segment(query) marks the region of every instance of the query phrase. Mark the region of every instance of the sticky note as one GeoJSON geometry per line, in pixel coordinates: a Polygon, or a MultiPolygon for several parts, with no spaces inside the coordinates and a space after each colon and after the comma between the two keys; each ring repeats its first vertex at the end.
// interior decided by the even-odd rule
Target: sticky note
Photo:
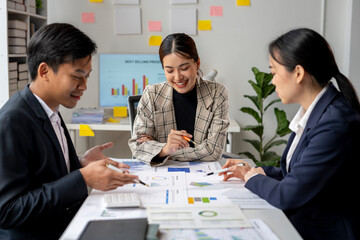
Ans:
{"type": "Polygon", "coordinates": [[[210,6],[210,16],[223,16],[223,7],[221,6],[210,6]]]}
{"type": "Polygon", "coordinates": [[[161,21],[149,21],[148,24],[148,30],[151,31],[161,31],[162,27],[161,21]]]}
{"type": "Polygon", "coordinates": [[[114,119],[110,117],[107,121],[108,122],[115,123],[119,123],[120,121],[121,120],[114,119]]]}
{"type": "Polygon", "coordinates": [[[95,21],[95,14],[91,12],[87,13],[82,13],[82,23],[94,23],[95,21]]]}
{"type": "Polygon", "coordinates": [[[160,45],[162,41],[162,36],[151,36],[149,39],[149,45],[152,46],[160,46],[160,45]]]}
{"type": "Polygon", "coordinates": [[[102,0],[89,0],[89,2],[102,3],[104,1],[102,0]]]}
{"type": "Polygon", "coordinates": [[[114,107],[113,110],[113,116],[116,117],[127,117],[127,107],[114,107]]]}
{"type": "Polygon", "coordinates": [[[211,30],[211,20],[199,20],[198,23],[198,29],[201,30],[211,30]]]}
{"type": "Polygon", "coordinates": [[[250,0],[237,0],[237,6],[250,6],[250,0]]]}
{"type": "Polygon", "coordinates": [[[93,131],[88,125],[84,124],[80,124],[79,129],[79,136],[95,136],[94,132],[93,131]]]}

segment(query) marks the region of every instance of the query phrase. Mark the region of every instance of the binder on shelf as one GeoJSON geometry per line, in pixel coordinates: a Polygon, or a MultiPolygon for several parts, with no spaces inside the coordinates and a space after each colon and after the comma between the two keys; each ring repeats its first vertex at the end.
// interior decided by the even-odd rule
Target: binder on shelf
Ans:
{"type": "Polygon", "coordinates": [[[12,91],[17,91],[18,87],[17,83],[10,83],[9,86],[9,90],[12,91]]]}
{"type": "Polygon", "coordinates": [[[19,20],[9,20],[8,23],[8,28],[10,29],[14,29],[27,30],[27,23],[23,21],[19,20]]]}
{"type": "Polygon", "coordinates": [[[26,54],[26,47],[24,46],[9,46],[9,53],[12,54],[26,54]]]}
{"type": "Polygon", "coordinates": [[[16,71],[9,71],[9,79],[17,79],[18,77],[18,71],[14,70],[16,71]]]}
{"type": "Polygon", "coordinates": [[[10,9],[16,9],[16,3],[12,1],[8,0],[7,3],[7,8],[10,9]]]}
{"type": "Polygon", "coordinates": [[[8,44],[12,46],[26,46],[26,42],[25,38],[21,38],[15,37],[16,38],[12,37],[9,37],[8,40],[8,44]]]}
{"type": "Polygon", "coordinates": [[[26,32],[25,30],[15,29],[8,29],[8,37],[15,37],[26,38],[26,32]]]}
{"type": "Polygon", "coordinates": [[[26,63],[20,63],[22,64],[19,63],[17,67],[18,67],[18,72],[21,72],[28,71],[28,67],[26,63]]]}
{"type": "Polygon", "coordinates": [[[19,72],[18,77],[19,80],[27,80],[28,78],[28,72],[26,71],[22,72],[19,72]]]}
{"type": "Polygon", "coordinates": [[[18,63],[16,62],[9,62],[9,71],[17,71],[18,69],[18,63]]]}
{"type": "Polygon", "coordinates": [[[15,8],[16,10],[24,12],[26,11],[26,8],[24,4],[20,3],[16,3],[15,8]]]}
{"type": "Polygon", "coordinates": [[[27,78],[26,80],[19,80],[17,83],[18,90],[22,90],[23,89],[27,86],[28,82],[27,78]]]}

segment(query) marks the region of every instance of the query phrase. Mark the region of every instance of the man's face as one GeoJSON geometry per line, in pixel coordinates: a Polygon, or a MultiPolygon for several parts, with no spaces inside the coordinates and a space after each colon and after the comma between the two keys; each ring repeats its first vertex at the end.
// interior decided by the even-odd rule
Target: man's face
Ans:
{"type": "Polygon", "coordinates": [[[47,92],[45,101],[50,108],[54,110],[54,108],[60,105],[60,104],[67,108],[74,108],[87,88],[87,80],[89,76],[92,69],[91,61],[91,56],[84,57],[86,58],[79,59],[74,62],[66,63],[59,65],[58,69],[56,73],[50,68],[49,70],[48,77],[47,92]]]}

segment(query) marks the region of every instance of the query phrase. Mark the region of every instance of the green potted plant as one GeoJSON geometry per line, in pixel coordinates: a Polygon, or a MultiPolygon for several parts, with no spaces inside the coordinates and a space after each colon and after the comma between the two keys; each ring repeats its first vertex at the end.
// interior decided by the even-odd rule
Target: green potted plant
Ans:
{"type": "Polygon", "coordinates": [[[270,149],[272,148],[287,143],[288,140],[280,139],[292,131],[288,128],[289,122],[284,111],[274,107],[274,112],[277,122],[277,128],[271,140],[265,141],[264,136],[264,113],[274,104],[282,100],[277,99],[265,104],[265,99],[275,91],[275,86],[271,83],[272,75],[268,73],[261,72],[254,66],[252,70],[255,76],[256,82],[249,80],[249,82],[256,93],[257,94],[252,96],[248,95],[244,95],[244,97],[250,99],[256,107],[256,109],[248,107],[243,107],[239,110],[250,115],[256,120],[256,125],[249,125],[241,129],[247,131],[252,131],[257,137],[257,139],[244,139],[244,141],[251,144],[258,152],[259,158],[256,158],[253,154],[248,151],[239,153],[253,160],[257,165],[262,166],[266,165],[269,166],[279,166],[281,156],[270,149]]]}

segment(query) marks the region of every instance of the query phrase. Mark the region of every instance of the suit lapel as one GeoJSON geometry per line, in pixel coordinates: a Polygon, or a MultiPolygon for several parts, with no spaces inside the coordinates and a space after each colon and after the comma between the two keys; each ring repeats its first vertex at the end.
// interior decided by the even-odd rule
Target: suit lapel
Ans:
{"type": "Polygon", "coordinates": [[[61,175],[65,175],[67,174],[67,170],[65,161],[61,148],[54,130],[50,121],[45,111],[41,105],[30,90],[28,85],[21,93],[26,102],[27,102],[34,112],[38,118],[42,123],[42,126],[45,133],[54,147],[56,151],[56,155],[59,157],[55,159],[58,168],[61,173],[61,175]]]}
{"type": "Polygon", "coordinates": [[[339,93],[333,85],[332,82],[324,94],[319,100],[310,115],[303,133],[295,150],[292,157],[289,167],[289,172],[295,163],[299,161],[299,155],[308,144],[307,135],[310,130],[317,125],[321,117],[326,110],[328,106],[334,99],[339,93]]]}

